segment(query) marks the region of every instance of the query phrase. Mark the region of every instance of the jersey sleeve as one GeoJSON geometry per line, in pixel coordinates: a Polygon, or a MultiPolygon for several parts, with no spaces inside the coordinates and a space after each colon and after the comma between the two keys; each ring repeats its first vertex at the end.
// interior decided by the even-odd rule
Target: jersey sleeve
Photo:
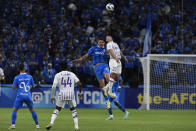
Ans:
{"type": "Polygon", "coordinates": [[[32,76],[31,75],[31,79],[30,83],[33,88],[35,85],[34,81],[32,76]]]}
{"type": "Polygon", "coordinates": [[[113,44],[109,43],[107,45],[107,50],[112,49],[112,45],[113,44]]]}
{"type": "Polygon", "coordinates": [[[13,85],[12,86],[16,88],[18,87],[18,80],[16,76],[14,79],[13,85]]]}
{"type": "Polygon", "coordinates": [[[79,82],[79,81],[78,77],[74,74],[73,73],[74,81],[75,83],[79,82]]]}
{"type": "Polygon", "coordinates": [[[51,98],[54,98],[55,91],[57,86],[58,86],[58,75],[56,74],[54,79],[52,87],[51,98]]]}
{"type": "Polygon", "coordinates": [[[53,82],[53,86],[51,87],[57,87],[58,83],[58,76],[56,74],[53,82]]]}
{"type": "Polygon", "coordinates": [[[88,55],[92,55],[94,51],[94,47],[91,47],[88,52],[88,55]]]}

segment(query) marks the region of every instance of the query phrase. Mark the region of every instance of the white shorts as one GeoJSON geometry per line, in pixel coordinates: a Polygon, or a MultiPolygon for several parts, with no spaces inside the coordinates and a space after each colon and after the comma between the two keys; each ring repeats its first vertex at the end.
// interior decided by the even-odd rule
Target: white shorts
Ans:
{"type": "Polygon", "coordinates": [[[122,70],[122,66],[121,62],[118,62],[114,59],[110,59],[109,61],[110,73],[112,73],[121,74],[122,70]]]}
{"type": "Polygon", "coordinates": [[[64,108],[65,104],[69,104],[69,108],[70,108],[74,107],[75,109],[76,105],[75,96],[74,99],[70,100],[59,100],[57,97],[56,102],[56,106],[63,108],[64,108]]]}

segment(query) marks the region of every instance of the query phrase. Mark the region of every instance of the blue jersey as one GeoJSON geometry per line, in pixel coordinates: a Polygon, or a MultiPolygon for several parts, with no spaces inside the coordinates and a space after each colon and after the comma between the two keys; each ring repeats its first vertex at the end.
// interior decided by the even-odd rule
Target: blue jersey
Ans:
{"type": "Polygon", "coordinates": [[[17,96],[24,95],[26,95],[31,96],[30,89],[30,87],[35,86],[32,76],[28,74],[24,73],[22,74],[17,75],[14,79],[13,86],[13,87],[17,88],[17,96]]]}
{"type": "Polygon", "coordinates": [[[107,57],[106,52],[106,48],[104,47],[105,48],[101,48],[97,46],[94,46],[90,48],[88,52],[89,53],[87,54],[92,56],[92,59],[93,65],[100,63],[108,63],[107,60],[108,60],[107,57]]]}

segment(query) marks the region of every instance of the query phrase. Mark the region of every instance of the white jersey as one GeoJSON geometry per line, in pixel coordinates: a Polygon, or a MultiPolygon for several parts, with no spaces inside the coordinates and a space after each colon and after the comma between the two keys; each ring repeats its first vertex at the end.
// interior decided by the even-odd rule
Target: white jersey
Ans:
{"type": "MultiPolygon", "coordinates": [[[[112,49],[113,50],[115,55],[116,55],[117,58],[121,59],[120,50],[120,49],[117,43],[116,43],[112,41],[110,42],[108,42],[107,45],[107,50],[112,49]]],[[[114,59],[113,58],[110,54],[110,59],[114,59]]]]}
{"type": "MultiPolygon", "coordinates": [[[[52,88],[56,88],[58,86],[60,91],[59,94],[59,96],[58,96],[60,100],[73,100],[75,97],[74,92],[75,82],[76,84],[79,80],[75,74],[71,72],[67,71],[64,71],[57,73],[55,76],[52,88]]],[[[52,98],[53,96],[55,94],[52,94],[52,98]]]]}

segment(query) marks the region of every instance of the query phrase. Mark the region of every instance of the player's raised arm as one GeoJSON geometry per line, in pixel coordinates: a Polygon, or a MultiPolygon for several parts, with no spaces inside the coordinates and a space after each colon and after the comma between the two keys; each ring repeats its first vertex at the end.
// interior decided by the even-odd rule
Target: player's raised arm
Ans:
{"type": "Polygon", "coordinates": [[[127,62],[128,62],[128,58],[127,60],[126,56],[123,56],[125,55],[121,52],[123,51],[120,51],[120,54],[123,59],[127,62]]]}
{"type": "Polygon", "coordinates": [[[72,62],[74,63],[78,63],[84,61],[86,61],[90,54],[91,55],[92,55],[94,51],[95,48],[93,47],[91,47],[88,52],[88,53],[81,57],[81,58],[73,60],[72,62]]]}
{"type": "Polygon", "coordinates": [[[73,60],[72,62],[74,63],[78,63],[83,61],[87,61],[85,60],[87,59],[89,55],[87,54],[85,54],[85,55],[78,59],[73,60]]]}
{"type": "Polygon", "coordinates": [[[56,88],[58,84],[58,79],[56,74],[55,76],[52,87],[51,100],[52,105],[54,102],[54,96],[56,88]]]}

